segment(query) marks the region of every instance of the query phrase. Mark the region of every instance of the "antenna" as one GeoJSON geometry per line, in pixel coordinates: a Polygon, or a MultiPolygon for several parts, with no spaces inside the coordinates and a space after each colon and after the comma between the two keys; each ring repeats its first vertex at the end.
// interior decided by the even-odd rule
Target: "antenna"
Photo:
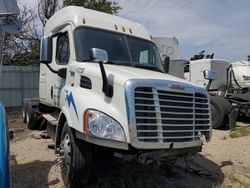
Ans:
{"type": "Polygon", "coordinates": [[[17,18],[19,11],[17,4],[15,0],[1,0],[0,3],[0,73],[2,72],[2,68],[3,52],[4,40],[5,32],[7,33],[16,34],[20,32],[21,28],[21,24],[19,20],[17,18]]]}

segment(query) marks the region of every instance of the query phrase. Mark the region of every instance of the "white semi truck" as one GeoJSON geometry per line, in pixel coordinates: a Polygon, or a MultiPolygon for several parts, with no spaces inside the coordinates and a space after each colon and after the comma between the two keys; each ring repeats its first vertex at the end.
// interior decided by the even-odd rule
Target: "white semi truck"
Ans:
{"type": "Polygon", "coordinates": [[[162,65],[158,51],[148,31],[141,25],[119,17],[79,7],[69,6],[59,11],[49,19],[44,29],[44,35],[41,40],[39,100],[33,99],[24,99],[23,112],[24,120],[30,128],[37,128],[41,122],[46,123],[48,135],[55,141],[55,151],[59,158],[64,183],[68,187],[78,187],[86,183],[88,175],[91,171],[92,164],[98,163],[95,157],[104,158],[104,154],[110,153],[122,158],[127,155],[136,157],[141,160],[150,157],[158,159],[193,154],[201,151],[203,140],[209,141],[211,137],[211,125],[209,96],[206,90],[186,81],[164,73],[164,69],[162,65]]]}
{"type": "Polygon", "coordinates": [[[197,85],[201,87],[207,86],[208,82],[209,81],[205,79],[203,75],[203,71],[206,70],[210,70],[216,72],[217,76],[217,79],[211,83],[210,89],[213,90],[220,90],[224,89],[225,86],[230,87],[236,89],[250,88],[250,62],[244,61],[240,61],[232,62],[227,60],[215,59],[201,59],[199,60],[191,61],[187,64],[186,65],[186,70],[187,70],[185,75],[186,79],[197,85]]]}
{"type": "Polygon", "coordinates": [[[233,122],[229,122],[229,126],[233,127],[237,116],[242,115],[246,117],[250,117],[250,63],[246,61],[242,61],[232,62],[226,60],[214,59],[201,59],[199,60],[191,61],[186,65],[185,70],[186,70],[185,77],[189,81],[198,85],[201,87],[206,87],[210,92],[211,96],[210,100],[212,109],[212,113],[213,127],[216,128],[222,127],[228,120],[233,122]],[[205,69],[216,73],[216,79],[210,82],[204,78],[204,73],[205,69]]]}

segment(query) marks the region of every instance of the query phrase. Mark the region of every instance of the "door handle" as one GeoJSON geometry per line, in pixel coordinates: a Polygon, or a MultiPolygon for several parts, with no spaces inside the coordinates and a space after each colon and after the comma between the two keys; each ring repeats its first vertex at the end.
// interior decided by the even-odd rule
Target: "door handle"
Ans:
{"type": "Polygon", "coordinates": [[[50,92],[51,96],[51,99],[53,99],[53,86],[51,86],[51,94],[50,92]]]}

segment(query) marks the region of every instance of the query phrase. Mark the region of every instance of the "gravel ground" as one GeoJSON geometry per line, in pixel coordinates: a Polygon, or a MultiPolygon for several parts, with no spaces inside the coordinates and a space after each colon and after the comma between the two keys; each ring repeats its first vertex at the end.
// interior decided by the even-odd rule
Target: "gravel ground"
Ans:
{"type": "MultiPolygon", "coordinates": [[[[87,187],[144,187],[155,187],[159,188],[168,187],[239,187],[250,187],[250,136],[238,138],[229,138],[229,130],[213,130],[213,134],[212,141],[204,144],[203,151],[187,160],[189,166],[197,171],[187,170],[184,159],[179,159],[173,168],[165,167],[159,167],[153,163],[146,165],[139,165],[135,163],[113,164],[107,164],[94,173],[93,177],[91,177],[87,187]]],[[[61,178],[60,169],[56,161],[56,157],[53,150],[48,148],[48,144],[53,144],[52,140],[41,138],[42,131],[30,131],[22,121],[21,114],[16,111],[8,111],[8,118],[10,129],[15,132],[15,136],[11,143],[11,162],[12,184],[13,188],[63,188],[64,186],[61,178]]],[[[239,125],[249,126],[247,123],[239,123],[239,125]]]]}

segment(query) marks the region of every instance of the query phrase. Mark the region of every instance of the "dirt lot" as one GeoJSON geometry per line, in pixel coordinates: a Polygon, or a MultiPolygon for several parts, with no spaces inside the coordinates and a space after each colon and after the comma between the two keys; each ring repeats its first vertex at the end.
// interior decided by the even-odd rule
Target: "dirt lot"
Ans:
{"type": "MultiPolygon", "coordinates": [[[[159,188],[168,187],[221,187],[250,187],[250,136],[235,138],[230,138],[228,130],[213,130],[212,142],[204,144],[203,152],[192,157],[187,160],[188,165],[197,171],[186,168],[184,159],[179,159],[172,169],[159,167],[153,163],[146,165],[139,165],[135,163],[115,164],[107,164],[94,173],[89,182],[87,187],[112,187],[117,188],[133,187],[140,188],[149,187],[147,188],[155,187],[159,188]]],[[[41,138],[42,131],[31,131],[27,129],[25,124],[22,123],[21,114],[16,111],[8,111],[8,118],[10,129],[15,132],[15,137],[11,142],[11,160],[12,182],[13,188],[60,188],[64,187],[61,178],[60,170],[57,164],[54,150],[47,148],[48,144],[53,144],[52,140],[41,138]]],[[[237,123],[240,125],[248,126],[248,124],[237,123]]]]}

